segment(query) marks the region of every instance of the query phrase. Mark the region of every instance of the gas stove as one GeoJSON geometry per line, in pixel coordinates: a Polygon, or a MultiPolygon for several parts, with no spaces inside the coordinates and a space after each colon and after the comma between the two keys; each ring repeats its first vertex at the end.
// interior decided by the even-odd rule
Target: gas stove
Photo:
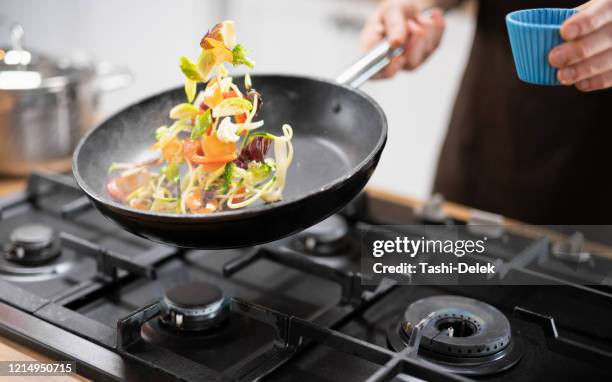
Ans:
{"type": "MultiPolygon", "coordinates": [[[[401,285],[393,278],[376,279],[362,271],[360,245],[363,230],[381,225],[464,224],[441,213],[439,197],[417,210],[383,198],[363,194],[336,215],[296,235],[253,248],[214,251],[177,249],[145,240],[125,232],[98,214],[68,176],[38,173],[31,175],[26,191],[0,200],[0,243],[0,334],[57,359],[76,361],[77,373],[97,381],[133,380],[180,381],[234,380],[305,381],[445,381],[608,380],[612,362],[612,287],[601,280],[612,271],[612,260],[591,256],[580,248],[584,238],[577,234],[553,244],[538,237],[510,235],[499,226],[496,265],[537,278],[555,279],[555,285],[401,285]],[[569,261],[573,266],[572,278],[562,272],[569,261]]],[[[493,215],[474,213],[476,220],[497,221],[493,215]]]]}

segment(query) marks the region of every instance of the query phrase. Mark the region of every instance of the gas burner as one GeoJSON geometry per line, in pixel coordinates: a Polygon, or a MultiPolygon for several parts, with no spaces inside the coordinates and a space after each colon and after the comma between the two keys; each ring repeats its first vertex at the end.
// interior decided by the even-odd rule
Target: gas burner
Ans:
{"type": "Polygon", "coordinates": [[[481,301],[460,296],[443,295],[424,298],[411,304],[405,312],[401,322],[389,328],[387,337],[390,347],[399,352],[405,348],[414,325],[431,314],[430,322],[423,329],[418,355],[427,360],[440,365],[456,373],[468,375],[485,375],[505,370],[513,366],[520,360],[522,353],[522,343],[512,337],[510,324],[506,317],[496,308],[481,301]]]}
{"type": "Polygon", "coordinates": [[[221,291],[217,286],[204,282],[190,282],[173,288],[166,291],[165,295],[161,302],[162,312],[160,316],[160,321],[167,327],[178,330],[191,331],[203,331],[218,326],[227,318],[228,312],[228,304],[221,291]]]}
{"type": "Polygon", "coordinates": [[[350,248],[350,228],[346,220],[339,215],[332,215],[332,216],[313,226],[308,228],[297,235],[292,242],[291,245],[294,249],[310,255],[326,257],[336,256],[345,252],[350,248]]]}
{"type": "Polygon", "coordinates": [[[0,279],[19,282],[36,282],[48,280],[59,277],[69,271],[74,265],[76,261],[74,253],[62,251],[60,240],[53,230],[45,225],[22,225],[11,232],[9,244],[6,245],[0,258],[0,279]]]}
{"type": "Polygon", "coordinates": [[[34,266],[48,263],[57,257],[61,251],[59,240],[53,229],[47,226],[38,224],[33,224],[29,225],[23,225],[14,229],[10,235],[10,242],[4,252],[4,257],[8,260],[16,264],[28,266],[34,266]]]}

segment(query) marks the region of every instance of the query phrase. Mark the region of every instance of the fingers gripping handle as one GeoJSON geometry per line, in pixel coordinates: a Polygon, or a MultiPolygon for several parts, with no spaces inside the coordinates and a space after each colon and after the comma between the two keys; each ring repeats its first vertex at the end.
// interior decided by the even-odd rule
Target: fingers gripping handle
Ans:
{"type": "MultiPolygon", "coordinates": [[[[388,65],[392,59],[404,54],[404,47],[393,47],[386,38],[367,52],[356,62],[339,75],[336,79],[337,83],[350,86],[354,88],[359,88],[365,82],[370,79],[388,65]]],[[[421,15],[426,16],[430,16],[433,8],[430,4],[421,11],[421,15]]]]}
{"type": "Polygon", "coordinates": [[[404,53],[403,47],[392,47],[387,39],[380,43],[365,54],[356,62],[348,68],[336,78],[336,82],[343,85],[347,85],[358,89],[362,84],[371,78],[386,66],[394,58],[404,53]]]}

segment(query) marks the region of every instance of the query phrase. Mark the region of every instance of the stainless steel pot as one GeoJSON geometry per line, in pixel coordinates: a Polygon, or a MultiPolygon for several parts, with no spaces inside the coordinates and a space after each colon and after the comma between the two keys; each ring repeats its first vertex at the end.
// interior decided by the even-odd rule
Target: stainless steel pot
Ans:
{"type": "Polygon", "coordinates": [[[85,131],[92,126],[96,118],[96,110],[100,94],[127,86],[132,82],[132,76],[126,69],[107,63],[93,65],[66,61],[55,61],[47,57],[35,55],[13,44],[11,48],[5,49],[4,57],[0,63],[0,174],[9,175],[25,175],[36,169],[63,171],[70,168],[70,158],[74,148],[85,131]]]}

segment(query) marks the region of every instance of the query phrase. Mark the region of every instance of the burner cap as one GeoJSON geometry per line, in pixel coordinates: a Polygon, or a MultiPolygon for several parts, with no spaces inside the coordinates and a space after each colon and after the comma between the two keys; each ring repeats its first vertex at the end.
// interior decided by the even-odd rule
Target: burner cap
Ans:
{"type": "Polygon", "coordinates": [[[183,308],[198,308],[208,306],[222,300],[223,296],[221,289],[216,286],[215,285],[203,282],[194,282],[186,284],[180,285],[166,291],[165,297],[172,305],[183,308]]]}
{"type": "Polygon", "coordinates": [[[18,227],[11,233],[10,238],[11,242],[15,244],[20,245],[29,250],[32,249],[38,249],[46,247],[51,244],[54,238],[54,232],[50,227],[33,223],[32,225],[25,225],[18,227]]]}
{"type": "Polygon", "coordinates": [[[204,282],[191,282],[168,289],[161,303],[162,309],[161,321],[166,325],[179,330],[205,330],[218,325],[226,319],[227,315],[228,307],[222,292],[220,288],[212,284],[204,282]]]}
{"type": "Polygon", "coordinates": [[[60,251],[59,241],[52,228],[44,225],[37,224],[21,225],[13,230],[10,235],[10,243],[5,253],[5,257],[12,262],[24,265],[32,265],[39,264],[50,261],[59,255],[60,251]]]}
{"type": "Polygon", "coordinates": [[[324,256],[332,256],[340,254],[350,246],[350,240],[349,233],[350,229],[346,220],[338,215],[333,215],[315,225],[310,227],[298,234],[296,239],[293,243],[294,249],[310,254],[324,256]]]}

